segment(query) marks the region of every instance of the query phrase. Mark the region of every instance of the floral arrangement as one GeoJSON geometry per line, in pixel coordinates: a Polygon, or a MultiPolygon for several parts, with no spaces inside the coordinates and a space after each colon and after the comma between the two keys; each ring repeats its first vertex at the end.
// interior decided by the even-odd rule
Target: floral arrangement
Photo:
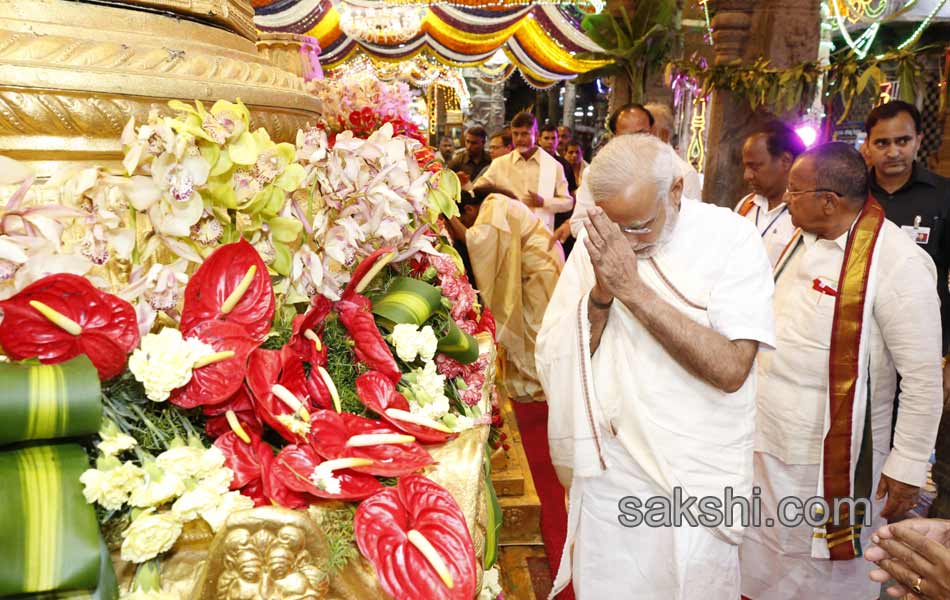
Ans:
{"type": "Polygon", "coordinates": [[[434,462],[426,446],[447,442],[464,430],[491,422],[490,347],[475,340],[495,335],[490,312],[482,310],[453,250],[438,234],[438,218],[455,214],[459,182],[452,173],[430,168],[430,150],[401,130],[395,99],[373,115],[372,132],[309,130],[298,132],[296,144],[274,143],[263,128],[250,132],[248,111],[241,103],[217,102],[209,109],[172,101],[175,116],[150,115],[147,123],[125,127],[123,173],[88,167],[52,179],[61,196],[54,204],[32,195],[28,178],[10,198],[0,226],[0,345],[9,360],[58,364],[85,353],[100,376],[106,418],[89,456],[93,464],[80,478],[86,500],[96,505],[105,537],[120,546],[122,559],[140,564],[143,572],[173,546],[185,527],[197,523],[217,532],[231,512],[271,504],[299,510],[328,499],[358,504],[352,529],[357,547],[375,567],[383,588],[396,597],[473,598],[477,579],[474,551],[465,521],[450,494],[417,472],[434,462]],[[407,525],[405,557],[414,565],[410,575],[399,574],[390,554],[373,548],[381,529],[407,525]],[[420,500],[430,502],[439,526],[418,511],[420,500]]]}
{"type": "Polygon", "coordinates": [[[344,131],[352,131],[358,135],[365,135],[388,123],[392,125],[396,133],[425,142],[425,135],[412,120],[410,107],[412,98],[409,85],[404,82],[386,83],[367,71],[359,71],[354,74],[345,73],[338,77],[329,77],[309,82],[310,91],[321,101],[324,117],[323,127],[332,134],[344,131]]]}

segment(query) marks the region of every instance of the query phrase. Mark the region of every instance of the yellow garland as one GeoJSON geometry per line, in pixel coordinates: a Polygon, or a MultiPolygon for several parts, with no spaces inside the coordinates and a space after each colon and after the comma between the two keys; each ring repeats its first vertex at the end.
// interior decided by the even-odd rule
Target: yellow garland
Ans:
{"type": "MultiPolygon", "coordinates": [[[[531,78],[539,82],[552,83],[556,82],[520,60],[503,46],[513,35],[531,59],[548,71],[559,74],[578,74],[606,65],[608,61],[578,59],[549,36],[534,18],[524,17],[504,29],[483,34],[464,31],[450,25],[442,20],[432,11],[427,11],[421,28],[439,43],[460,54],[487,54],[498,48],[503,48],[509,59],[531,78]]],[[[307,34],[318,39],[321,47],[327,48],[344,35],[339,26],[339,13],[332,7],[307,34]]],[[[430,52],[439,63],[455,67],[469,67],[481,65],[488,59],[474,59],[470,61],[456,61],[435,52],[430,52]]],[[[412,59],[429,47],[426,43],[407,55],[391,57],[372,54],[372,61],[384,63],[400,62],[412,59]]],[[[352,59],[362,47],[358,44],[338,59],[324,63],[323,68],[331,70],[352,59]]]]}

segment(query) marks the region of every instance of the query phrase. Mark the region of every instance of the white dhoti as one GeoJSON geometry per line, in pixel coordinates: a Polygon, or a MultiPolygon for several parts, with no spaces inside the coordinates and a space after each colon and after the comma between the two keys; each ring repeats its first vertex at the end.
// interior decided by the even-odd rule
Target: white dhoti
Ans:
{"type": "Polygon", "coordinates": [[[573,587],[578,600],[612,600],[616,599],[659,600],[737,600],[740,587],[738,546],[728,543],[704,527],[652,527],[644,524],[634,527],[623,526],[618,519],[620,499],[633,495],[643,502],[652,497],[666,495],[650,479],[616,438],[608,435],[604,443],[609,467],[601,476],[581,480],[580,519],[573,551],[573,587]]]}
{"type": "MultiPolygon", "coordinates": [[[[796,527],[786,527],[780,524],[776,508],[781,499],[794,496],[803,502],[814,496],[817,488],[819,465],[788,465],[768,453],[755,452],[753,484],[761,488],[762,524],[773,518],[775,526],[748,527],[740,549],[742,576],[742,594],[751,600],[831,599],[836,600],[868,600],[878,598],[881,586],[867,578],[874,565],[861,557],[845,561],[835,561],[811,558],[814,528],[804,523],[796,527]]],[[[861,549],[866,549],[871,546],[870,536],[885,522],[880,516],[884,503],[872,500],[872,515],[871,526],[862,528],[861,549]]],[[[873,455],[873,483],[872,490],[876,490],[887,454],[875,451],[873,455]]]]}
{"type": "MultiPolygon", "coordinates": [[[[755,378],[751,377],[733,394],[717,389],[682,366],[620,300],[612,304],[596,352],[591,355],[588,294],[596,279],[584,243],[577,243],[559,280],[539,333],[536,356],[538,373],[549,402],[548,434],[552,463],[570,492],[565,551],[553,587],[552,596],[573,581],[581,600],[722,598],[736,600],[739,591],[737,546],[742,536],[742,523],[724,524],[714,529],[691,527],[688,522],[658,530],[644,525],[628,529],[619,522],[619,501],[626,496],[671,498],[679,490],[684,498],[724,497],[728,488],[735,497],[751,493],[755,378]]],[[[637,260],[641,280],[683,315],[731,340],[754,340],[770,346],[773,339],[770,300],[772,285],[765,252],[752,225],[725,209],[684,200],[672,238],[648,260],[637,260]],[[705,253],[695,253],[695,240],[704,240],[705,253]]]]}

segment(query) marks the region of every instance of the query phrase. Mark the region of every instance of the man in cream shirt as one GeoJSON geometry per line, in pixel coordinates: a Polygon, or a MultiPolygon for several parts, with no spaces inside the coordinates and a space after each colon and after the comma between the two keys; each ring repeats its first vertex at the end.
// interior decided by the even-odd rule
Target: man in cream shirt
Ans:
{"type": "Polygon", "coordinates": [[[597,204],[568,261],[551,298],[537,339],[536,364],[549,404],[549,438],[552,461],[562,482],[570,489],[567,541],[553,593],[563,590],[572,574],[574,590],[580,600],[634,598],[641,600],[735,600],[739,592],[739,543],[742,526],[695,527],[684,523],[670,527],[624,526],[617,505],[626,496],[643,502],[652,497],[672,498],[678,488],[685,497],[750,496],[755,377],[750,374],[759,345],[773,345],[771,299],[773,286],[768,260],[754,227],[727,209],[682,198],[682,178],[675,174],[671,147],[651,135],[619,135],[597,153],[586,178],[597,204]]]}
{"type": "MultiPolygon", "coordinates": [[[[931,258],[884,216],[882,208],[868,196],[867,174],[861,154],[845,143],[829,143],[804,152],[793,164],[785,197],[793,222],[802,230],[776,268],[776,349],[759,355],[754,471],[754,484],[761,489],[763,527],[750,528],[741,547],[742,593],[751,600],[785,600],[791,598],[877,599],[880,586],[867,578],[874,565],[861,558],[873,532],[887,519],[899,518],[916,505],[919,487],[924,483],[942,409],[941,339],[935,268],[931,258]],[[870,499],[870,527],[851,526],[846,514],[836,515],[837,524],[785,526],[776,510],[780,498],[806,499],[822,496],[831,508],[837,498],[870,499]],[[893,399],[898,372],[902,378],[895,434],[891,435],[893,399]]],[[[866,500],[853,511],[860,518],[866,500]]]]}
{"type": "Polygon", "coordinates": [[[791,239],[796,228],[792,223],[784,198],[790,169],[796,157],[806,149],[798,134],[787,125],[779,120],[772,120],[750,135],[743,144],[742,155],[745,182],[750,186],[752,193],[740,200],[735,211],[754,223],[765,245],[770,262],[774,267],[791,239]]]}
{"type": "Polygon", "coordinates": [[[529,113],[521,112],[512,119],[510,130],[515,151],[494,159],[489,167],[475,182],[473,190],[503,191],[506,195],[524,202],[549,230],[553,232],[555,213],[570,211],[573,206],[573,199],[569,193],[567,180],[562,166],[557,160],[537,146],[537,120],[529,113]]]}

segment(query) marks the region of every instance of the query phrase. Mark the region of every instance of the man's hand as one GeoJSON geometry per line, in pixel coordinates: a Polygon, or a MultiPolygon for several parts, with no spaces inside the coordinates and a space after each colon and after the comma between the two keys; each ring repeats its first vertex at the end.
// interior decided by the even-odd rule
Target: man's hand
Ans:
{"type": "Polygon", "coordinates": [[[913,519],[880,528],[871,539],[878,545],[868,549],[865,555],[866,560],[873,562],[879,567],[870,573],[871,581],[884,582],[893,579],[899,584],[888,589],[888,593],[894,597],[905,596],[914,599],[950,600],[950,521],[935,519],[913,519]]]}
{"type": "Polygon", "coordinates": [[[461,185],[465,185],[469,183],[470,179],[469,174],[463,170],[455,171],[458,177],[461,185]]]}
{"type": "Polygon", "coordinates": [[[522,201],[527,205],[533,207],[537,207],[539,208],[544,206],[544,198],[537,193],[529,191],[522,197],[522,201]]]}
{"type": "Polygon", "coordinates": [[[623,234],[617,224],[612,222],[600,208],[595,208],[589,211],[589,221],[585,225],[588,235],[585,244],[589,253],[599,287],[612,297],[621,297],[640,282],[637,266],[637,257],[630,243],[623,234]]]}
{"type": "Polygon", "coordinates": [[[876,499],[880,500],[887,497],[886,503],[881,513],[882,517],[889,520],[903,516],[917,505],[920,488],[900,482],[882,474],[876,494],[876,499]]]}
{"type": "Polygon", "coordinates": [[[570,220],[566,221],[554,231],[548,246],[548,250],[552,249],[558,241],[559,242],[564,243],[571,235],[570,220]]]}

